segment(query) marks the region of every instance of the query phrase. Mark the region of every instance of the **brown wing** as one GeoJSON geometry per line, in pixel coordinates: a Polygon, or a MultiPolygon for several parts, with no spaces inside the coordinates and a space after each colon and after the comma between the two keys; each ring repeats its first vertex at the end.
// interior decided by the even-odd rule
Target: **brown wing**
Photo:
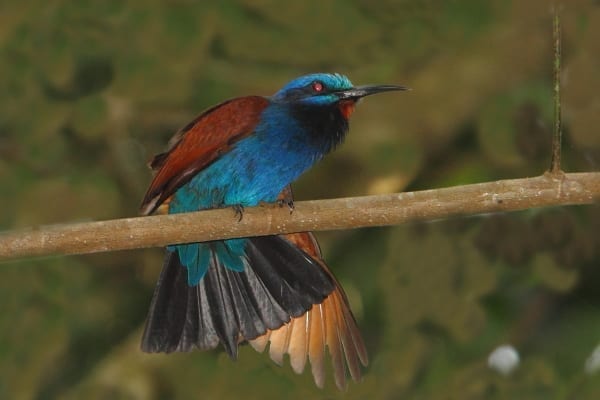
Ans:
{"type": "Polygon", "coordinates": [[[336,286],[333,292],[320,304],[315,305],[308,311],[300,317],[294,318],[277,330],[270,330],[260,337],[249,341],[250,345],[261,353],[269,342],[269,354],[273,361],[281,365],[285,354],[289,354],[292,369],[297,373],[301,373],[304,369],[307,359],[310,363],[313,377],[318,387],[323,387],[325,380],[325,350],[327,346],[332,360],[336,385],[341,389],[346,388],[346,364],[354,381],[361,379],[361,372],[359,363],[365,366],[369,363],[365,346],[345,294],[343,290],[323,261],[317,241],[311,232],[285,235],[284,237],[302,249],[320,263],[326,272],[332,276],[336,286]]]}
{"type": "Polygon", "coordinates": [[[155,211],[158,206],[197,173],[230,149],[236,142],[252,133],[259,120],[260,114],[268,104],[268,99],[257,96],[249,96],[234,99],[220,104],[204,112],[175,135],[170,143],[170,147],[166,152],[156,155],[149,165],[156,172],[148,190],[145,195],[141,207],[142,214],[149,214],[155,211]]]}

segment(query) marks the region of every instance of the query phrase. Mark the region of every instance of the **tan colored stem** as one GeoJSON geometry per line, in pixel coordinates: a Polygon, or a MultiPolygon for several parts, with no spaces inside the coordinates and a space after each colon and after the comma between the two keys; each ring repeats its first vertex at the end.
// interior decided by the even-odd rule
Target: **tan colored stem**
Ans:
{"type": "Polygon", "coordinates": [[[287,206],[267,205],[246,209],[240,222],[232,208],[212,210],[183,214],[142,217],[44,227],[24,231],[0,233],[0,260],[5,260],[36,256],[78,254],[162,246],[169,244],[306,231],[332,230],[376,226],[394,225],[414,221],[433,220],[458,215],[470,215],[503,211],[514,211],[547,206],[589,204],[600,200],[600,172],[546,174],[538,177],[498,181],[414,192],[325,200],[296,202],[294,212],[290,214],[287,206]]]}

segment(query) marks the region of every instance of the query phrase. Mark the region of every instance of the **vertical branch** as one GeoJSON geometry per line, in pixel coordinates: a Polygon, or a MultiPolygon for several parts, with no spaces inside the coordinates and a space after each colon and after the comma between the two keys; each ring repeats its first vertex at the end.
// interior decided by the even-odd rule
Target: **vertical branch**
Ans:
{"type": "Polygon", "coordinates": [[[561,150],[562,128],[560,86],[561,62],[561,31],[559,11],[555,6],[554,11],[553,28],[554,50],[554,127],[552,145],[552,155],[550,169],[550,173],[554,174],[561,172],[561,150]]]}

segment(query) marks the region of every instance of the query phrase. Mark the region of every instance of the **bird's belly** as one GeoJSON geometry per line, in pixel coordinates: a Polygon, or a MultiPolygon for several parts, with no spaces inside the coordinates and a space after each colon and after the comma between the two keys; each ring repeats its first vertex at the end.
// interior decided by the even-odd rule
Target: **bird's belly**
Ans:
{"type": "Polygon", "coordinates": [[[271,144],[267,147],[259,140],[243,140],[236,146],[198,174],[176,192],[170,206],[170,213],[175,213],[234,205],[252,206],[257,205],[261,202],[274,202],[281,191],[307,169],[316,161],[316,156],[310,153],[307,149],[297,148],[291,143],[271,144]]]}

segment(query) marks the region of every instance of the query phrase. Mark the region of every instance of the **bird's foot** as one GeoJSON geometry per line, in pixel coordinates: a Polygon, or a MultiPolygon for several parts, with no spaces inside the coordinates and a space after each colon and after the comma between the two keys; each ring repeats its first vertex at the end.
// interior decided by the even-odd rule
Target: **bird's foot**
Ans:
{"type": "Polygon", "coordinates": [[[232,206],[233,209],[235,214],[238,218],[238,222],[241,222],[243,218],[244,208],[245,207],[241,204],[237,204],[232,206]]]}
{"type": "Polygon", "coordinates": [[[288,208],[291,215],[292,214],[295,208],[294,203],[295,202],[291,199],[278,199],[276,203],[278,204],[281,209],[286,204],[288,208]]]}

